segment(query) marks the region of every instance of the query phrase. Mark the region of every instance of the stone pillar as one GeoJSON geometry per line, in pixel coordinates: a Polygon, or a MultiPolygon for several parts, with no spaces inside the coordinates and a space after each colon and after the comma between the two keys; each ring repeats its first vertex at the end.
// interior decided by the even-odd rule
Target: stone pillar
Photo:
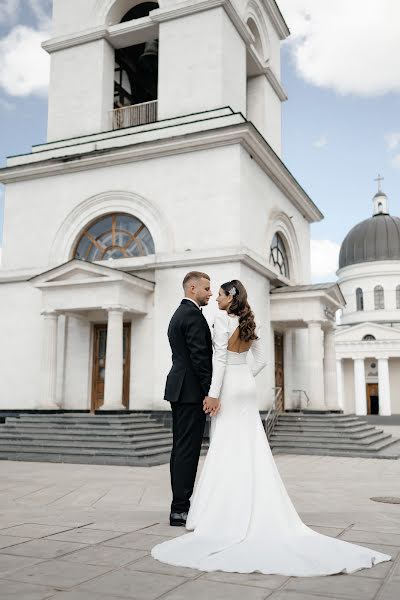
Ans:
{"type": "Polygon", "coordinates": [[[355,406],[355,415],[367,415],[367,409],[366,386],[364,359],[362,358],[354,358],[354,372],[355,406]]]}
{"type": "Polygon", "coordinates": [[[284,409],[293,409],[293,394],[292,390],[293,386],[293,330],[289,329],[284,332],[284,357],[283,361],[284,367],[284,409]]]}
{"type": "Polygon", "coordinates": [[[309,390],[310,404],[309,408],[323,410],[325,409],[324,390],[324,376],[323,353],[324,349],[323,344],[323,334],[320,321],[313,321],[308,323],[308,335],[309,371],[309,390]]]}
{"type": "Polygon", "coordinates": [[[122,307],[108,307],[108,323],[107,336],[106,357],[105,380],[104,403],[100,410],[125,410],[122,402],[123,396],[123,313],[122,307]]]}
{"type": "Polygon", "coordinates": [[[56,402],[57,366],[57,344],[58,316],[55,311],[48,311],[46,310],[41,312],[43,319],[43,330],[41,360],[41,376],[40,395],[38,409],[57,409],[60,407],[56,402]]]}
{"type": "Polygon", "coordinates": [[[382,415],[391,415],[391,405],[390,390],[389,371],[389,367],[388,358],[378,358],[378,372],[379,414],[382,415]]]}
{"type": "Polygon", "coordinates": [[[337,381],[336,362],[335,339],[335,331],[332,326],[324,330],[324,379],[325,401],[326,407],[331,410],[339,410],[337,381]]]}
{"type": "Polygon", "coordinates": [[[344,382],[343,363],[343,359],[337,359],[336,362],[337,389],[337,405],[339,410],[344,410],[344,382]]]}

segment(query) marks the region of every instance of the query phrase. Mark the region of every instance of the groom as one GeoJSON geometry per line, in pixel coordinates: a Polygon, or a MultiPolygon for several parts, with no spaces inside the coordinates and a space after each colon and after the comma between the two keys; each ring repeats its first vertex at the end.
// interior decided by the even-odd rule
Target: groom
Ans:
{"type": "Polygon", "coordinates": [[[207,305],[212,294],[209,275],[201,272],[193,271],[184,276],[183,285],[185,297],[173,315],[168,328],[168,336],[172,352],[172,367],[167,377],[164,399],[171,403],[173,431],[173,445],[170,462],[172,497],[170,520],[170,526],[185,526],[197,470],[207,413],[214,415],[219,409],[219,400],[207,397],[212,377],[212,346],[210,330],[201,308],[207,305]]]}

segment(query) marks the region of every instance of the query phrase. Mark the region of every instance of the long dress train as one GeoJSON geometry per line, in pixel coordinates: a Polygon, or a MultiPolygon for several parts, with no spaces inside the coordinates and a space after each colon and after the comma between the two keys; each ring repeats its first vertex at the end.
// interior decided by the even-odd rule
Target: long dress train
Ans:
{"type": "Polygon", "coordinates": [[[265,365],[261,339],[254,341],[250,349],[254,358],[252,370],[247,361],[247,352],[231,352],[227,347],[238,326],[238,319],[220,311],[214,325],[214,367],[210,395],[219,394],[222,409],[211,420],[210,446],[196,487],[192,497],[186,528],[192,532],[156,545],[150,553],[154,558],[168,564],[188,567],[205,571],[219,571],[245,573],[257,572],[293,576],[318,576],[339,573],[350,573],[392,559],[389,555],[315,532],[302,522],[288,495],[273,458],[260,418],[256,400],[256,387],[254,377],[265,365]]]}

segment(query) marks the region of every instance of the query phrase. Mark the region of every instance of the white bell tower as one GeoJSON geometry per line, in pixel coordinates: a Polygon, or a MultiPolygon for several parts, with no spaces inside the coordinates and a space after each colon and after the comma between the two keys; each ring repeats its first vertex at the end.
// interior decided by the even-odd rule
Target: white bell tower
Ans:
{"type": "Polygon", "coordinates": [[[43,45],[51,55],[51,78],[49,96],[48,142],[103,132],[132,125],[164,120],[227,107],[235,113],[240,113],[253,123],[278,154],[281,150],[281,103],[287,98],[280,82],[280,41],[288,35],[288,30],[274,0],[212,0],[176,2],[169,0],[139,2],[134,0],[54,0],[53,37],[43,45]],[[132,106],[137,108],[112,113],[132,106]]]}

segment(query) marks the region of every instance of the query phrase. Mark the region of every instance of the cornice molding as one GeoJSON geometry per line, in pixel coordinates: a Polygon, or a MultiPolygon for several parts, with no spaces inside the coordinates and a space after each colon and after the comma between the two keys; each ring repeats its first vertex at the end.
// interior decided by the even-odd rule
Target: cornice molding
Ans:
{"type": "Polygon", "coordinates": [[[50,54],[65,49],[103,39],[107,40],[112,46],[119,47],[118,40],[128,34],[141,33],[141,40],[149,30],[149,39],[154,35],[154,28],[160,23],[220,7],[224,9],[239,34],[247,45],[254,43],[254,37],[251,32],[230,0],[202,0],[194,4],[191,0],[187,2],[181,2],[170,8],[163,8],[152,11],[149,16],[138,20],[133,23],[125,23],[121,25],[102,26],[50,39],[42,43],[42,48],[50,54]]]}
{"type": "Polygon", "coordinates": [[[285,90],[271,67],[268,64],[265,69],[265,75],[271,86],[277,95],[279,99],[283,102],[289,100],[285,90]]]}
{"type": "Polygon", "coordinates": [[[290,31],[282,14],[275,0],[262,0],[263,5],[273,25],[278,33],[281,40],[286,39],[290,35],[290,31]]]}
{"type": "Polygon", "coordinates": [[[234,125],[181,135],[172,135],[168,138],[134,144],[123,147],[112,147],[86,153],[80,153],[72,156],[49,159],[19,166],[9,167],[0,170],[0,181],[6,183],[64,174],[115,164],[125,164],[131,162],[195,151],[238,144],[242,146],[277,186],[293,203],[310,223],[322,220],[322,214],[280,159],[254,126],[247,122],[234,125]]]}

